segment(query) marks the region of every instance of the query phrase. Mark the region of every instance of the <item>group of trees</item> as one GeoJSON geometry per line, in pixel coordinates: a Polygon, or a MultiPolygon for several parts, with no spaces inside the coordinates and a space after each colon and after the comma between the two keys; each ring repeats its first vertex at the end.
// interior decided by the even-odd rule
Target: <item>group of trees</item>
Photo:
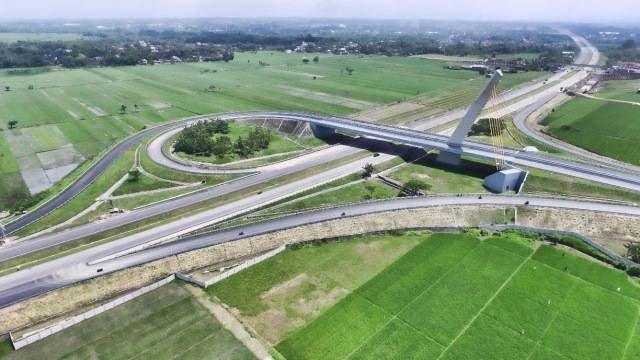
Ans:
{"type": "Polygon", "coordinates": [[[621,43],[617,48],[613,48],[605,51],[606,57],[607,55],[608,64],[612,65],[619,61],[626,62],[640,62],[640,50],[637,46],[636,42],[632,39],[628,39],[621,43]]]}
{"type": "Polygon", "coordinates": [[[196,61],[201,59],[205,61],[231,61],[234,57],[233,51],[227,47],[216,45],[186,43],[182,41],[160,41],[151,46],[143,42],[127,40],[103,39],[101,40],[47,41],[19,41],[15,43],[0,43],[0,68],[20,68],[53,66],[60,65],[67,68],[74,68],[90,66],[116,66],[135,65],[145,61],[152,64],[154,60],[170,60],[175,56],[184,61],[196,61]]]}
{"type": "Polygon", "coordinates": [[[260,127],[255,128],[245,137],[240,136],[234,141],[227,135],[230,130],[229,123],[220,119],[212,121],[201,121],[194,125],[185,128],[178,136],[174,145],[175,151],[192,155],[207,156],[214,155],[221,158],[232,152],[240,157],[245,158],[258,151],[268,148],[271,140],[271,134],[268,129],[260,127]]]}
{"type": "MultiPolygon", "coordinates": [[[[486,118],[483,118],[478,120],[475,124],[473,124],[469,133],[470,136],[490,136],[494,135],[493,132],[497,131],[501,133],[504,128],[504,119],[498,119],[498,121],[502,122],[502,125],[497,128],[492,128],[490,124],[490,119],[486,118]]],[[[495,134],[498,135],[500,134],[495,134]]]]}

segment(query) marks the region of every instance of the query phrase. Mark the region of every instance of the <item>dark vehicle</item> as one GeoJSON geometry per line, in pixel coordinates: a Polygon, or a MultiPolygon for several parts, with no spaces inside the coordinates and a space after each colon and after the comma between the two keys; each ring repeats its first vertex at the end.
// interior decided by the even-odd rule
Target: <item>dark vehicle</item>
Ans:
{"type": "Polygon", "coordinates": [[[373,154],[373,157],[377,157],[380,156],[380,153],[377,153],[377,152],[373,154]]]}
{"type": "Polygon", "coordinates": [[[244,235],[244,232],[239,232],[240,237],[241,236],[244,235]]]}
{"type": "Polygon", "coordinates": [[[101,273],[103,270],[103,268],[99,268],[98,270],[97,268],[97,273],[101,273]]]}

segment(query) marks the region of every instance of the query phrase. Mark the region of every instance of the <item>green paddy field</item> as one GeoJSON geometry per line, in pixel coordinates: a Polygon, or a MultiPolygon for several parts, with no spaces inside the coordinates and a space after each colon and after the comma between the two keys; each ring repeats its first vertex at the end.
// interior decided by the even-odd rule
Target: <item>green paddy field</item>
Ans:
{"type": "Polygon", "coordinates": [[[252,320],[273,312],[286,300],[290,304],[289,317],[304,304],[314,304],[313,293],[322,290],[331,293],[330,289],[313,287],[314,283],[301,282],[297,291],[292,290],[293,279],[300,279],[298,267],[314,250],[319,258],[304,270],[306,275],[315,279],[336,278],[340,287],[350,275],[344,272],[349,263],[357,274],[352,275],[359,285],[343,294],[334,304],[304,318],[303,326],[276,339],[276,349],[288,359],[578,359],[637,359],[640,355],[640,287],[623,273],[567,251],[514,234],[504,234],[481,239],[472,234],[438,234],[415,233],[402,236],[372,236],[290,250],[270,260],[269,267],[260,265],[240,273],[209,290],[252,320]],[[407,246],[402,253],[390,250],[392,260],[386,267],[362,249],[375,249],[372,245],[381,241],[394,249],[403,243],[407,246]],[[268,297],[283,290],[293,294],[290,299],[268,297]],[[370,277],[364,281],[361,268],[367,269],[367,259],[371,259],[371,271],[363,272],[370,277]],[[347,246],[353,249],[351,257],[344,257],[347,246]],[[272,288],[261,286],[262,282],[273,284],[272,288]],[[330,256],[333,247],[336,260],[330,256]]]}
{"type": "MultiPolygon", "coordinates": [[[[416,112],[416,107],[446,109],[470,102],[485,80],[474,72],[443,70],[444,62],[417,58],[391,58],[379,56],[335,56],[320,54],[318,63],[303,64],[302,59],[313,55],[261,52],[257,53],[238,53],[232,62],[199,63],[67,70],[58,68],[34,69],[17,74],[9,69],[0,70],[0,183],[0,210],[28,196],[27,188],[21,176],[25,169],[48,169],[40,157],[42,151],[63,157],[52,159],[65,164],[90,160],[121,139],[146,127],[189,116],[229,111],[258,110],[291,110],[340,115],[349,115],[399,101],[410,100],[415,104],[406,109],[416,112]],[[18,120],[18,127],[9,131],[7,123],[12,120],[18,120]],[[351,76],[343,70],[348,67],[354,70],[351,76]],[[24,149],[17,149],[16,143],[24,143],[24,149]],[[121,104],[128,108],[121,114],[121,104]]],[[[501,87],[505,89],[542,77],[542,73],[531,72],[507,76],[501,87]]]]}
{"type": "Polygon", "coordinates": [[[640,106],[583,98],[575,98],[557,109],[546,118],[545,122],[548,126],[547,130],[551,135],[567,142],[598,154],[636,165],[640,164],[640,114],[640,106]]]}

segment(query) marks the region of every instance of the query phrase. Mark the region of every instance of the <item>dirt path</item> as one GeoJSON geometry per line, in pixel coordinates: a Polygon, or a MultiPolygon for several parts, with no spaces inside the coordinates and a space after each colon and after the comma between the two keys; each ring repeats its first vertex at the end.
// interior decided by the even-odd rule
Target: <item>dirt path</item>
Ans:
{"type": "Polygon", "coordinates": [[[609,102],[625,104],[640,106],[640,102],[624,101],[625,100],[609,99],[591,95],[589,94],[578,94],[576,95],[591,99],[609,102]]]}
{"type": "Polygon", "coordinates": [[[251,335],[237,319],[228,311],[224,307],[209,300],[208,296],[204,292],[203,290],[195,286],[187,284],[185,287],[194,297],[197,301],[211,312],[217,320],[251,351],[258,359],[273,359],[263,344],[253,337],[251,335]]]}

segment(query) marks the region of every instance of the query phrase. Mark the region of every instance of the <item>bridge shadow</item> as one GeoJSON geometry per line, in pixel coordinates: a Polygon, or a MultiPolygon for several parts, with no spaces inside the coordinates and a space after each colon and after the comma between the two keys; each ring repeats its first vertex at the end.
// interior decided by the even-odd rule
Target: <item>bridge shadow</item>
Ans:
{"type": "Polygon", "coordinates": [[[483,179],[488,176],[496,172],[496,166],[487,161],[475,160],[462,158],[460,165],[456,166],[437,162],[437,153],[429,153],[424,149],[402,144],[398,144],[386,141],[360,137],[356,138],[346,135],[338,133],[329,138],[323,139],[330,145],[340,144],[375,152],[397,156],[401,158],[406,162],[413,162],[415,164],[438,169],[453,173],[475,177],[483,179]]]}

